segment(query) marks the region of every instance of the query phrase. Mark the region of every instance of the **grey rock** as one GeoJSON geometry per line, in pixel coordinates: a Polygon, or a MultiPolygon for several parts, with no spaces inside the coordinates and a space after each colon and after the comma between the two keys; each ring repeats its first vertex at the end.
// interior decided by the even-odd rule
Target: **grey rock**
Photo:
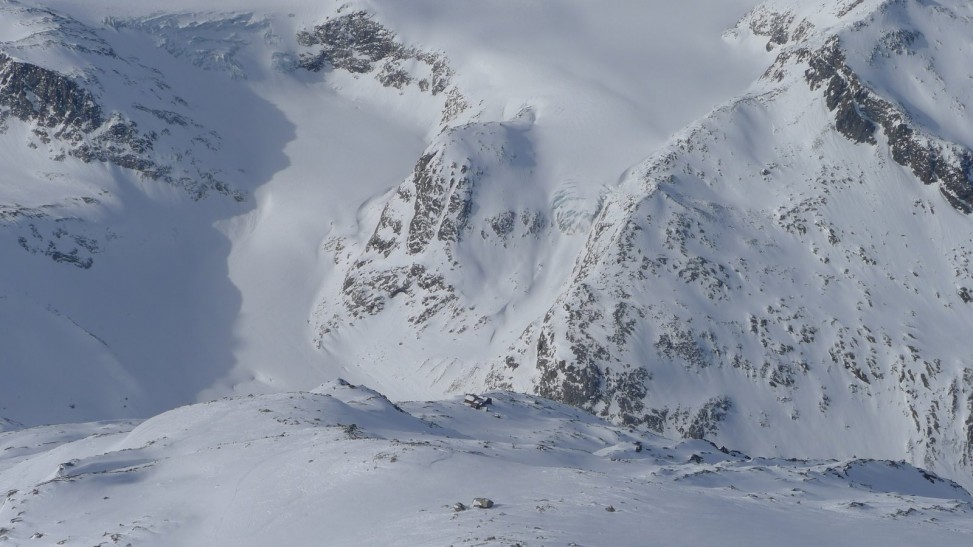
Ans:
{"type": "Polygon", "coordinates": [[[472,506],[476,508],[484,509],[488,509],[494,507],[494,503],[491,499],[479,497],[473,499],[472,506]]]}

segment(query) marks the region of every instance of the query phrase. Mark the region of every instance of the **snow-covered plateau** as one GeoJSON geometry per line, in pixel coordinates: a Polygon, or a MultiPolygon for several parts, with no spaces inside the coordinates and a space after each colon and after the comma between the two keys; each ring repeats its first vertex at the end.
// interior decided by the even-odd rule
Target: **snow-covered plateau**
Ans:
{"type": "Polygon", "coordinates": [[[524,0],[168,0],[0,0],[0,497],[0,544],[373,545],[918,544],[969,545],[973,532],[973,284],[973,63],[973,4],[965,0],[524,0]],[[462,403],[465,393],[489,393],[493,403],[476,410],[462,403]]]}
{"type": "Polygon", "coordinates": [[[699,440],[675,441],[609,424],[581,410],[526,395],[494,393],[488,406],[474,410],[458,400],[394,404],[376,391],[336,381],[309,392],[241,397],[183,407],[141,422],[108,422],[34,428],[0,436],[0,479],[8,490],[0,514],[2,535],[15,544],[108,545],[510,545],[964,545],[973,533],[973,498],[958,485],[901,462],[867,460],[815,461],[755,458],[699,440]],[[475,508],[474,498],[490,499],[492,508],[475,508]]]}

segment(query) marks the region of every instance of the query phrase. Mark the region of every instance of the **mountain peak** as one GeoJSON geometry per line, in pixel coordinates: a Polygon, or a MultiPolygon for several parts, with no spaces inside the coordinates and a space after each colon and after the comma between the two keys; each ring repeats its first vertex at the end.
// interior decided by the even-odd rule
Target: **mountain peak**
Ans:
{"type": "MultiPolygon", "coordinates": [[[[973,376],[963,344],[972,323],[973,130],[965,113],[973,104],[968,61],[973,12],[968,1],[723,1],[706,7],[655,0],[620,0],[611,10],[589,2],[460,2],[375,0],[323,3],[308,0],[150,3],[50,0],[42,6],[26,1],[0,3],[0,168],[0,320],[7,381],[0,383],[0,421],[4,428],[163,415],[136,428],[128,440],[149,442],[156,424],[176,436],[182,415],[200,435],[208,418],[258,412],[266,429],[311,421],[320,407],[341,417],[329,434],[391,450],[389,435],[443,429],[456,436],[421,440],[475,453],[474,442],[518,444],[516,425],[490,437],[484,426],[514,417],[568,445],[588,427],[609,440],[583,446],[598,458],[635,459],[636,443],[666,435],[686,465],[738,465],[746,456],[854,461],[798,464],[801,473],[862,484],[899,468],[858,458],[911,462],[934,478],[908,467],[909,483],[946,488],[933,472],[969,486],[973,461],[973,376]],[[476,435],[429,416],[466,410],[452,396],[493,391],[505,411],[475,413],[476,435]],[[392,401],[434,399],[427,414],[392,401]],[[575,425],[544,430],[541,420],[575,425]],[[293,396],[299,412],[280,415],[293,396]]],[[[689,484],[707,474],[681,466],[652,469],[689,484]]],[[[54,464],[36,480],[70,481],[80,475],[54,464]]],[[[89,473],[118,469],[95,457],[89,473]]],[[[525,433],[542,453],[550,444],[525,433]]]]}

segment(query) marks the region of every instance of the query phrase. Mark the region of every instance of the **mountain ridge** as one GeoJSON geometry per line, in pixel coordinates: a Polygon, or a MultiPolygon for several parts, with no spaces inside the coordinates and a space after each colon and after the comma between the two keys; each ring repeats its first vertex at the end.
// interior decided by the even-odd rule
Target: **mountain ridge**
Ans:
{"type": "MultiPolygon", "coordinates": [[[[102,20],[55,2],[45,11],[6,1],[2,9],[34,31],[3,27],[0,91],[5,140],[24,155],[2,157],[25,179],[50,185],[4,184],[0,211],[11,269],[3,274],[2,318],[26,313],[37,332],[75,325],[62,348],[46,355],[38,343],[18,345],[13,366],[38,361],[31,385],[58,382],[57,364],[75,359],[96,378],[82,402],[54,399],[46,413],[6,392],[0,413],[15,422],[148,416],[175,406],[225,395],[306,389],[332,376],[348,376],[402,400],[493,388],[529,392],[584,408],[608,419],[674,437],[705,438],[750,452],[776,456],[906,459],[969,486],[973,459],[973,375],[959,341],[972,321],[968,239],[973,136],[958,115],[973,101],[951,47],[968,42],[969,6],[955,2],[870,1],[802,3],[782,0],[762,3],[722,37],[754,58],[728,68],[714,89],[736,90],[757,65],[752,86],[656,147],[652,135],[674,131],[664,111],[695,112],[713,96],[694,92],[670,108],[633,100],[644,79],[589,81],[558,56],[543,67],[544,49],[440,49],[439,44],[463,44],[462,19],[443,7],[444,26],[423,43],[416,21],[380,1],[313,8],[297,1],[271,14],[240,2],[238,11],[145,13],[131,6],[102,20]]],[[[564,23],[613,19],[575,3],[564,9],[564,23]]],[[[578,67],[610,66],[594,47],[578,67]]],[[[516,10],[495,24],[515,29],[516,10]]],[[[642,66],[635,54],[612,62],[642,66]]]]}

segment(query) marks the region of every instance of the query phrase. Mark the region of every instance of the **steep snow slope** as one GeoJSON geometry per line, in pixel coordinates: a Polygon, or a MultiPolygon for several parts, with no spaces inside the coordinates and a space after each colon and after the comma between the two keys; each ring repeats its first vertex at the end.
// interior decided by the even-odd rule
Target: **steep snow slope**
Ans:
{"type": "Polygon", "coordinates": [[[12,544],[253,545],[518,545],[637,545],[646,543],[746,545],[897,544],[965,545],[973,528],[973,498],[955,484],[898,461],[798,461],[752,458],[696,440],[677,443],[609,424],[577,409],[530,396],[494,392],[487,410],[474,410],[457,401],[394,404],[373,390],[335,382],[308,393],[290,393],[228,399],[176,409],[146,421],[54,426],[0,434],[0,481],[7,489],[0,511],[0,537],[12,544]],[[471,508],[474,496],[493,500],[492,509],[471,508]],[[455,513],[456,502],[470,508],[455,513]]]}
{"type": "MultiPolygon", "coordinates": [[[[529,106],[534,165],[515,174],[530,177],[537,211],[559,203],[556,215],[572,235],[529,244],[529,255],[518,259],[518,280],[533,278],[534,261],[568,262],[582,245],[587,219],[596,209],[601,189],[650,147],[747,84],[762,67],[742,50],[722,46],[719,34],[753,3],[729,2],[698,24],[703,41],[672,30],[674,20],[688,25],[692,10],[654,2],[615,2],[610,8],[569,1],[554,12],[539,4],[482,2],[461,7],[422,1],[404,9],[400,2],[173,2],[162,11],[152,4],[101,0],[82,3],[56,0],[42,3],[3,1],[3,100],[2,271],[0,275],[0,313],[4,318],[4,366],[17,381],[0,386],[0,415],[26,424],[149,415],[180,404],[224,394],[306,388],[338,374],[371,380],[399,396],[442,393],[450,386],[410,375],[387,350],[377,364],[359,337],[347,337],[321,351],[318,324],[338,310],[311,314],[337,297],[346,272],[334,265],[332,251],[338,241],[354,250],[368,242],[388,191],[401,183],[426,148],[447,140],[443,127],[473,123],[493,127],[529,106]],[[361,72],[310,61],[323,49],[313,32],[328,23],[358,20],[385,37],[397,55],[361,72]],[[63,387],[49,399],[36,396],[53,384],[63,387]],[[684,51],[676,63],[666,53],[673,43],[684,51]],[[636,18],[654,32],[633,32],[636,18]],[[589,151],[609,161],[588,161],[589,151]]],[[[530,318],[546,306],[567,269],[554,268],[555,280],[535,295],[509,281],[488,302],[524,300],[530,318]]],[[[512,315],[492,351],[495,355],[522,329],[526,319],[512,315]]],[[[414,337],[411,330],[397,329],[387,348],[414,337]]],[[[425,361],[421,344],[407,353],[417,366],[425,361]]],[[[472,275],[463,281],[475,287],[484,276],[472,275]]],[[[468,361],[453,367],[460,376],[468,361]]]]}
{"type": "Polygon", "coordinates": [[[3,230],[0,284],[4,322],[4,376],[11,379],[0,386],[0,413],[18,422],[31,423],[151,414],[197,398],[200,390],[219,381],[232,364],[233,326],[240,306],[240,293],[226,278],[230,240],[213,226],[216,220],[237,216],[253,207],[249,193],[287,163],[280,147],[293,136],[293,126],[278,115],[275,106],[226,78],[200,71],[188,76],[184,65],[143,37],[101,25],[96,27],[44,9],[7,1],[0,6],[5,24],[0,86],[4,172],[0,192],[3,230]],[[261,128],[260,139],[246,137],[238,117],[239,110],[248,112],[248,122],[261,128]]]}
{"type": "MultiPolygon", "coordinates": [[[[376,17],[390,17],[404,44],[415,35],[413,16],[426,15],[436,23],[420,39],[446,51],[446,70],[462,99],[446,102],[445,125],[415,163],[412,176],[393,191],[367,205],[359,234],[334,234],[325,244],[337,267],[327,277],[314,315],[317,346],[350,366],[359,366],[371,383],[396,398],[421,393],[431,397],[483,382],[489,364],[533,321],[542,315],[560,290],[606,192],[632,163],[695,114],[703,113],[724,95],[736,93],[770,61],[755,53],[746,64],[730,56],[704,60],[698,47],[741,55],[749,48],[728,48],[718,35],[742,13],[744,5],[726,5],[700,24],[710,27],[701,43],[672,29],[689,24],[693,10],[650,2],[605,9],[572,2],[563,13],[550,14],[541,4],[527,4],[490,16],[473,8],[448,8],[429,2],[426,9],[407,12],[383,5],[376,17]],[[483,31],[467,32],[472,20],[487,22],[485,28],[503,38],[501,51],[480,45],[483,31]],[[565,39],[566,29],[589,32],[592,40],[565,39]],[[690,66],[673,61],[673,48],[694,61],[690,66]],[[709,73],[718,78],[710,88],[693,81],[709,73]],[[629,21],[645,22],[653,32],[634,32],[629,21]],[[374,343],[368,333],[383,331],[382,343],[374,343]],[[557,23],[536,28],[545,15],[557,23]],[[621,9],[633,15],[631,19],[617,17],[621,9]],[[723,62],[729,70],[717,71],[715,61],[723,62]],[[618,71],[616,67],[645,68],[618,71]]],[[[371,55],[372,40],[362,32],[360,55],[371,55]]],[[[320,31],[336,30],[354,13],[334,19],[320,31]]],[[[371,70],[379,80],[389,70],[379,62],[371,70]]]]}
{"type": "Polygon", "coordinates": [[[395,381],[387,389],[415,390],[431,384],[453,391],[469,385],[534,391],[626,423],[677,436],[717,438],[732,445],[782,455],[905,457],[969,482],[973,450],[973,375],[961,342],[970,325],[969,219],[973,157],[962,113],[971,98],[962,82],[970,76],[953,52],[969,45],[970,8],[967,4],[902,2],[767,3],[750,13],[725,38],[746,48],[770,50],[777,57],[747,94],[720,107],[629,172],[625,182],[593,200],[537,174],[543,156],[534,142],[544,115],[529,106],[499,123],[473,122],[444,131],[418,161],[412,177],[370,210],[375,229],[367,241],[330,240],[341,277],[332,280],[318,309],[320,347],[395,381]],[[374,331],[386,333],[382,341],[362,342],[374,331]],[[579,249],[571,239],[580,232],[588,239],[579,249]]]}
{"type": "Polygon", "coordinates": [[[954,49],[969,46],[969,3],[863,2],[797,8],[798,3],[776,2],[755,11],[733,33],[739,39],[760,39],[779,56],[749,95],[723,106],[634,170],[628,180],[609,196],[572,271],[572,280],[543,318],[532,324],[491,373],[492,385],[531,386],[539,393],[666,434],[710,438],[765,453],[808,456],[865,454],[921,462],[969,484],[973,450],[973,373],[963,341],[973,322],[969,291],[971,154],[965,126],[954,122],[970,100],[967,87],[947,84],[970,78],[966,65],[952,62],[954,49]]]}
{"type": "Polygon", "coordinates": [[[695,4],[651,1],[516,3],[250,1],[173,3],[164,12],[139,2],[51,0],[42,7],[11,1],[0,3],[0,152],[5,180],[0,188],[0,309],[6,381],[0,385],[0,414],[10,426],[151,415],[184,403],[221,396],[308,388],[338,375],[369,383],[395,399],[430,398],[475,387],[537,393],[670,436],[712,438],[755,453],[791,456],[904,458],[973,485],[973,374],[961,342],[970,326],[969,219],[973,136],[963,115],[971,99],[962,53],[970,48],[970,3],[866,0],[771,1],[743,17],[756,1],[722,2],[700,18],[695,4]]]}

